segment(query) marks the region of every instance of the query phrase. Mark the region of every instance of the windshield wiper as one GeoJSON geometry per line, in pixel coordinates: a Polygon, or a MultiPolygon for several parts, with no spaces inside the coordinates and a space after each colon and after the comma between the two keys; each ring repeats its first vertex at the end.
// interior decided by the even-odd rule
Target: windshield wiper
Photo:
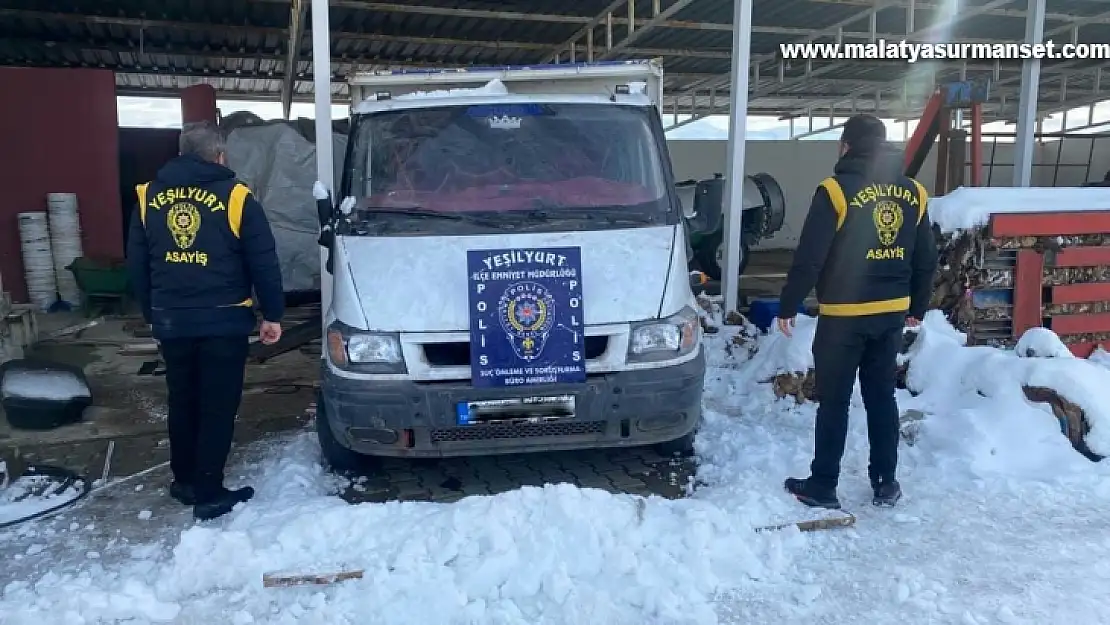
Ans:
{"type": "Polygon", "coordinates": [[[386,207],[372,206],[360,210],[360,213],[367,215],[399,215],[413,217],[450,220],[501,228],[507,225],[503,222],[485,217],[465,213],[436,211],[415,207],[386,207]]]}
{"type": "Polygon", "coordinates": [[[611,223],[619,222],[644,224],[653,223],[657,221],[653,216],[629,211],[627,207],[602,206],[598,207],[565,207],[552,204],[524,213],[531,219],[538,221],[545,221],[565,219],[592,219],[597,218],[604,219],[611,223]]]}

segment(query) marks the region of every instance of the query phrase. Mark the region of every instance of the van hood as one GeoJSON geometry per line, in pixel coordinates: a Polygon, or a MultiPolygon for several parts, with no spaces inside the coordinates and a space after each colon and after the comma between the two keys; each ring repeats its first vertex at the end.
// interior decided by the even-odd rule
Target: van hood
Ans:
{"type": "Polygon", "coordinates": [[[658,318],[671,268],[676,232],[675,225],[631,229],[551,233],[529,233],[468,236],[388,237],[339,237],[340,256],[348,261],[345,276],[341,269],[334,278],[338,282],[349,279],[364,319],[343,319],[344,323],[370,331],[428,332],[469,331],[469,288],[467,270],[467,250],[580,246],[582,259],[582,287],[585,324],[598,325],[658,318]]]}

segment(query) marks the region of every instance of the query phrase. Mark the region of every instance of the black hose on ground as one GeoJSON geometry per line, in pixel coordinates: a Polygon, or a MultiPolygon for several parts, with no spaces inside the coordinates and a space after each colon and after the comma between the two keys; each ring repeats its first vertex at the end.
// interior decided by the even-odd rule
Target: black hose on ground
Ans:
{"type": "Polygon", "coordinates": [[[74,497],[50,508],[16,519],[0,523],[0,529],[4,529],[50,515],[75,504],[89,495],[92,489],[91,481],[87,478],[68,468],[50,465],[36,464],[38,465],[27,465],[22,477],[43,476],[53,478],[61,482],[51,490],[50,494],[59,495],[64,493],[79,482],[81,491],[74,497]]]}

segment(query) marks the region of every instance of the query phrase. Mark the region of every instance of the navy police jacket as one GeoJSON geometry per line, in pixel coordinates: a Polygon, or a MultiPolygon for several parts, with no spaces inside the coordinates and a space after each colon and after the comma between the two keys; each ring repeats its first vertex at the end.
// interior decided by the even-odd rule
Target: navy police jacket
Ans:
{"type": "Polygon", "coordinates": [[[780,308],[784,313],[798,310],[809,291],[815,287],[821,316],[856,317],[899,312],[920,319],[928,307],[937,260],[936,244],[927,212],[927,192],[919,182],[901,173],[901,156],[885,149],[871,154],[848,153],[835,165],[835,175],[824,180],[817,189],[803,227],[786,284],[780,298],[780,308]]]}
{"type": "Polygon", "coordinates": [[[157,339],[249,335],[255,330],[255,297],[264,320],[278,322],[284,314],[284,294],[274,238],[262,207],[230,169],[192,155],[182,155],[167,163],[158,173],[155,181],[137,186],[138,205],[130,223],[127,258],[133,288],[157,339]]]}

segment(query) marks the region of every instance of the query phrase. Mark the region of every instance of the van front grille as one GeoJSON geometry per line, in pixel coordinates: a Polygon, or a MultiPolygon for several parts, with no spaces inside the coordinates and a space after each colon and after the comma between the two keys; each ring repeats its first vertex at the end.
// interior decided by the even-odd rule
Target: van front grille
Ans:
{"type": "Polygon", "coordinates": [[[509,424],[477,425],[463,427],[432,429],[431,434],[431,442],[436,443],[474,441],[498,439],[513,439],[588,435],[605,433],[605,421],[567,421],[565,422],[552,422],[509,424]]]}

